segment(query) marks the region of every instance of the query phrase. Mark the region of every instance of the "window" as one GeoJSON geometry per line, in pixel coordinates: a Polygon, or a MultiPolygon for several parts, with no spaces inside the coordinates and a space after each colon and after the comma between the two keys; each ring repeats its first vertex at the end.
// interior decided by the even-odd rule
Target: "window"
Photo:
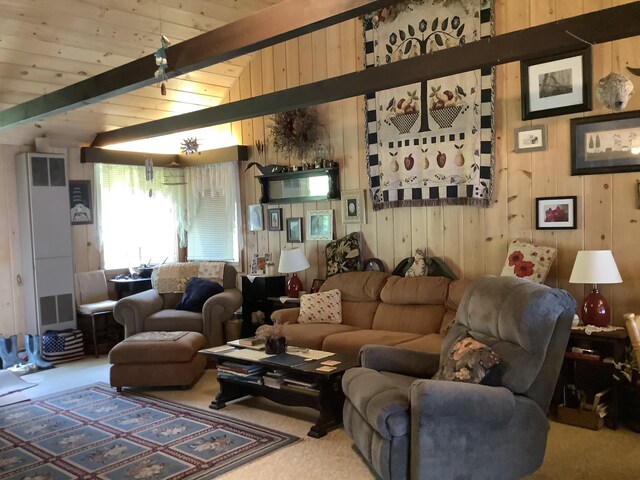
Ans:
{"type": "Polygon", "coordinates": [[[146,167],[100,164],[95,165],[96,200],[98,220],[98,243],[102,252],[104,268],[119,268],[136,266],[145,263],[177,262],[179,237],[184,238],[184,185],[163,185],[163,168],[154,168],[153,180],[146,180],[146,167]]]}
{"type": "Polygon", "coordinates": [[[242,244],[238,166],[236,162],[221,163],[186,168],[186,174],[188,205],[188,260],[216,260],[232,262],[239,262],[242,244]]]}

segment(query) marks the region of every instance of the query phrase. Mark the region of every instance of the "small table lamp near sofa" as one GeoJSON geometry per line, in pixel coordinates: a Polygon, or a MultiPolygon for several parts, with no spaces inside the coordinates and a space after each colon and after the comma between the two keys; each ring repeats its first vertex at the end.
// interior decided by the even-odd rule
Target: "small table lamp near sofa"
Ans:
{"type": "Polygon", "coordinates": [[[289,250],[285,249],[281,251],[278,271],[281,273],[290,273],[292,274],[287,284],[287,294],[289,298],[298,298],[299,292],[303,290],[303,285],[296,273],[297,272],[305,270],[310,267],[310,265],[303,251],[299,248],[295,248],[289,250]]]}
{"type": "Polygon", "coordinates": [[[578,252],[569,281],[571,283],[593,284],[593,288],[590,293],[585,299],[580,311],[582,322],[586,325],[592,325],[600,327],[607,327],[610,323],[610,309],[606,301],[598,289],[598,284],[604,284],[623,283],[611,250],[586,250],[578,252]]]}

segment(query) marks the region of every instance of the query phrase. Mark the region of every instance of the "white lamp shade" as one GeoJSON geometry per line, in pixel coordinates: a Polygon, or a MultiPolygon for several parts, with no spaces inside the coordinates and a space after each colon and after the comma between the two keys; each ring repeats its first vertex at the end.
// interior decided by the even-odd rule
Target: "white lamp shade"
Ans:
{"type": "Polygon", "coordinates": [[[592,250],[590,251],[578,251],[569,282],[571,283],[594,284],[602,284],[623,283],[611,250],[592,250]]]}
{"type": "Polygon", "coordinates": [[[280,256],[279,267],[278,269],[280,273],[292,273],[302,271],[310,267],[310,265],[303,251],[299,248],[296,248],[288,250],[282,250],[280,256]]]}

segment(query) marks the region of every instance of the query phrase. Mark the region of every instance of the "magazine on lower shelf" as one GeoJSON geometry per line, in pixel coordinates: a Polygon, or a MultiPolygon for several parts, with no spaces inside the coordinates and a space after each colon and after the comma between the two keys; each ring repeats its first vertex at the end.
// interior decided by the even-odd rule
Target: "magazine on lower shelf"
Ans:
{"type": "Polygon", "coordinates": [[[263,379],[261,375],[240,375],[232,373],[223,372],[219,371],[218,374],[218,379],[227,380],[231,380],[238,381],[246,383],[259,385],[263,385],[263,379]]]}

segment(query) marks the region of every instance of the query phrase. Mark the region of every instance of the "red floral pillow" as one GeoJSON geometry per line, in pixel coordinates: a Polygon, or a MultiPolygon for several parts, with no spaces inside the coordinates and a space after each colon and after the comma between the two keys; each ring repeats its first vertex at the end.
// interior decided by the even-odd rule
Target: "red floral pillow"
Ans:
{"type": "Polygon", "coordinates": [[[551,247],[542,246],[538,246],[531,244],[515,240],[510,243],[507,258],[501,274],[501,276],[513,276],[527,279],[537,283],[543,283],[547,275],[556,253],[556,249],[551,247]]]}
{"type": "Polygon", "coordinates": [[[313,294],[305,294],[300,297],[300,310],[298,319],[298,323],[342,323],[341,294],[340,290],[336,289],[313,294]]]}

